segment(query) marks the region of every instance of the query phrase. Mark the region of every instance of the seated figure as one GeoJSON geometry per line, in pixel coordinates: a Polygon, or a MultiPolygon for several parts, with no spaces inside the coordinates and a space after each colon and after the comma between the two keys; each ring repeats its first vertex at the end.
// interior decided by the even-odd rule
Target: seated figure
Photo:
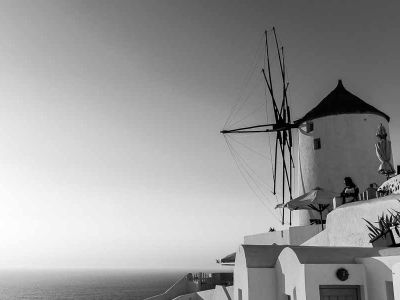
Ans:
{"type": "Polygon", "coordinates": [[[364,193],[365,193],[365,200],[373,199],[377,197],[377,187],[378,187],[376,183],[372,183],[374,184],[370,184],[369,186],[364,193]]]}
{"type": "Polygon", "coordinates": [[[359,188],[355,185],[351,178],[352,177],[345,177],[344,179],[345,187],[341,193],[341,196],[343,200],[343,204],[349,203],[353,202],[358,201],[359,192],[359,188]]]}

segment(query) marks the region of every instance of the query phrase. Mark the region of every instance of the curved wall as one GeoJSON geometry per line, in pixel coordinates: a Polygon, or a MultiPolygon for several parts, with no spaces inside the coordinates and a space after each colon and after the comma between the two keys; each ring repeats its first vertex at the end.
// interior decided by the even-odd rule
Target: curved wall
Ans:
{"type": "MultiPolygon", "coordinates": [[[[344,187],[343,178],[349,175],[362,192],[372,183],[377,183],[378,185],[384,181],[385,177],[377,172],[380,163],[376,155],[374,144],[377,142],[376,133],[381,122],[388,132],[389,139],[389,129],[387,120],[381,116],[373,114],[344,114],[324,117],[312,120],[314,129],[307,133],[306,130],[306,123],[301,124],[299,128],[299,138],[298,153],[299,157],[298,172],[297,195],[301,195],[316,187],[320,187],[335,192],[340,193],[344,187]],[[320,138],[321,149],[314,149],[314,140],[320,138]]],[[[298,221],[299,224],[308,224],[309,220],[308,214],[303,212],[298,221]]]]}
{"type": "Polygon", "coordinates": [[[234,299],[249,299],[249,295],[248,274],[247,269],[246,254],[242,244],[237,251],[236,254],[234,272],[234,299]]]}

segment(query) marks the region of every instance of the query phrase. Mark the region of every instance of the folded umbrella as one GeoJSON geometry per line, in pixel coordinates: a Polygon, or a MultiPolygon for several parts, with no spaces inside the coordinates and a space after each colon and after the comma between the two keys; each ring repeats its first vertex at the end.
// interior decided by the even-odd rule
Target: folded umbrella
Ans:
{"type": "Polygon", "coordinates": [[[390,140],[387,139],[387,134],[385,129],[383,125],[381,123],[380,126],[376,135],[377,136],[379,140],[375,145],[376,153],[380,163],[378,170],[379,173],[386,175],[388,180],[390,175],[395,173],[395,171],[393,167],[391,162],[392,158],[391,144],[390,140]]]}

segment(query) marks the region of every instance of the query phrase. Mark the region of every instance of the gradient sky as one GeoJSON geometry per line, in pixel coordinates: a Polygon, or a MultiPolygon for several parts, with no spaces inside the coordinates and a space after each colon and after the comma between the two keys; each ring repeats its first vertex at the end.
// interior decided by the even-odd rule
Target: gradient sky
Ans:
{"type": "MultiPolygon", "coordinates": [[[[277,221],[247,186],[236,167],[223,138],[219,133],[238,97],[253,88],[240,89],[261,43],[264,30],[275,26],[285,47],[289,79],[291,86],[290,97],[294,118],[300,118],[335,87],[338,79],[342,78],[346,88],[392,117],[391,130],[395,162],[399,162],[400,132],[400,100],[400,23],[398,2],[356,1],[173,1],[0,1],[0,165],[0,267],[127,267],[148,268],[171,267],[215,267],[215,259],[235,251],[244,234],[263,232],[271,226],[279,227],[277,221]]],[[[269,167],[266,162],[265,174],[270,180],[269,167]]],[[[256,93],[252,99],[263,101],[256,93]]]]}

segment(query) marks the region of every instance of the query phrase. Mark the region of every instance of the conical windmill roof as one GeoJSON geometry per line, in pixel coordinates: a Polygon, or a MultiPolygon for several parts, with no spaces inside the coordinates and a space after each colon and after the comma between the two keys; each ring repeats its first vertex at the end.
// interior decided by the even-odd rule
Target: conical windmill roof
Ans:
{"type": "Polygon", "coordinates": [[[297,124],[322,117],[333,115],[348,114],[374,114],[379,115],[385,118],[389,123],[390,117],[381,111],[370,105],[345,89],[340,79],[335,89],[324,98],[319,104],[300,119],[294,122],[297,124]]]}

